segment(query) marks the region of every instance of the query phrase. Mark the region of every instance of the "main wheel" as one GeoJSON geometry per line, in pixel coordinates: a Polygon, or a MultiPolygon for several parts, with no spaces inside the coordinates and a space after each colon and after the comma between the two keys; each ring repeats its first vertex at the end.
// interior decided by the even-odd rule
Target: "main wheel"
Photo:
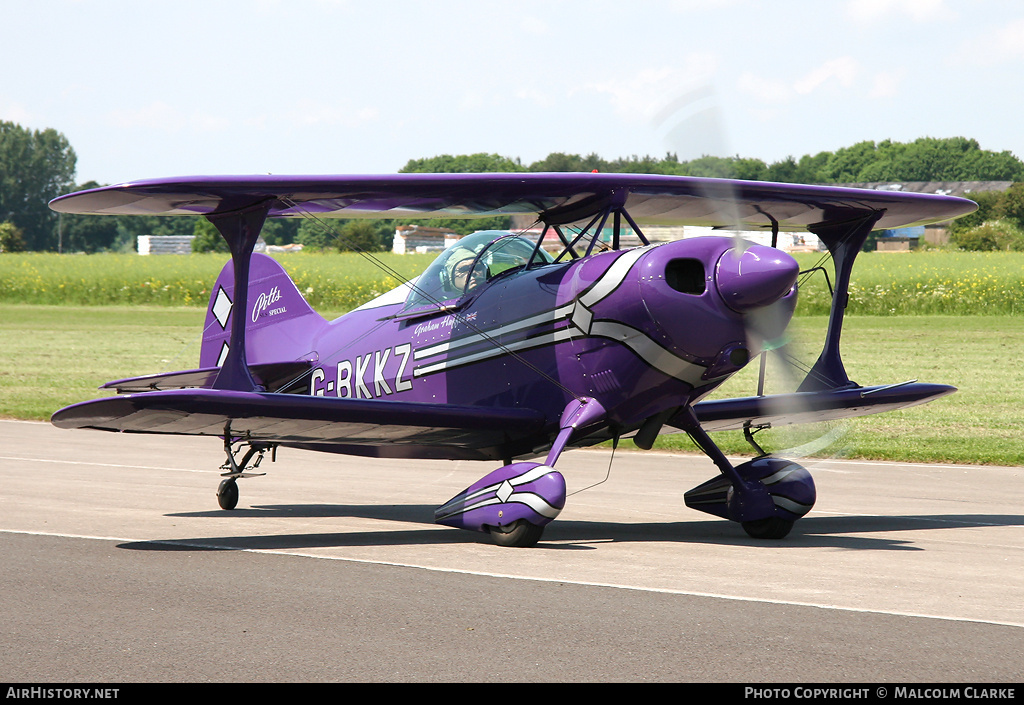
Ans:
{"type": "Polygon", "coordinates": [[[505,527],[490,527],[490,532],[498,546],[515,547],[532,547],[538,542],[544,532],[544,527],[535,525],[523,519],[521,519],[505,527]]]}
{"type": "Polygon", "coordinates": [[[743,528],[750,537],[757,539],[782,539],[790,532],[795,522],[777,517],[770,517],[764,519],[742,522],[743,528]]]}
{"type": "Polygon", "coordinates": [[[237,505],[239,497],[239,492],[235,478],[228,478],[221,482],[217,492],[218,503],[221,508],[227,510],[234,509],[237,505]]]}

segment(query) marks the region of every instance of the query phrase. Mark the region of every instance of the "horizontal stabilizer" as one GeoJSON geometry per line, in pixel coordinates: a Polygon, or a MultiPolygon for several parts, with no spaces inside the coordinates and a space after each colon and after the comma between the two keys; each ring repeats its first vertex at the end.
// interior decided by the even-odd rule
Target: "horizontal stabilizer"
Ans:
{"type": "Polygon", "coordinates": [[[922,404],[955,392],[957,388],[947,385],[908,382],[894,385],[839,389],[698,402],[692,407],[704,430],[709,432],[742,429],[748,423],[753,427],[810,423],[862,416],[894,410],[922,404]]]}
{"type": "MultiPolygon", "coordinates": [[[[121,394],[177,389],[196,388],[212,388],[220,367],[207,367],[198,369],[148,375],[112,381],[102,385],[99,389],[114,389],[121,394]]],[[[249,368],[254,379],[269,392],[284,391],[292,392],[305,388],[306,384],[298,381],[313,367],[311,361],[300,360],[252,365],[249,368]]]]}
{"type": "Polygon", "coordinates": [[[240,439],[384,457],[441,457],[426,449],[443,448],[451,455],[472,459],[495,458],[519,441],[541,430],[545,418],[536,410],[486,407],[469,407],[424,403],[201,389],[187,389],[141,393],[93,400],[63,408],[53,415],[51,422],[61,428],[88,428],[111,431],[186,435],[225,436],[225,425],[230,423],[230,435],[240,439]]]}

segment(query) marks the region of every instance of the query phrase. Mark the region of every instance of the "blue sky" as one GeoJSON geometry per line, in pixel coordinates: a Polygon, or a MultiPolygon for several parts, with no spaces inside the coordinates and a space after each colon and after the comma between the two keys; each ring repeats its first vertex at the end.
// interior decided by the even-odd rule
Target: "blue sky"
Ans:
{"type": "Polygon", "coordinates": [[[529,163],[556,151],[614,157],[678,152],[681,159],[708,153],[760,158],[768,162],[872,140],[962,136],[976,138],[984,149],[1024,155],[1024,4],[1016,0],[637,0],[430,0],[249,0],[150,2],[118,0],[2,0],[6,60],[0,83],[0,118],[34,129],[53,127],[67,136],[78,155],[78,179],[114,183],[141,178],[203,174],[395,173],[411,158],[478,152],[497,153],[529,163]]]}

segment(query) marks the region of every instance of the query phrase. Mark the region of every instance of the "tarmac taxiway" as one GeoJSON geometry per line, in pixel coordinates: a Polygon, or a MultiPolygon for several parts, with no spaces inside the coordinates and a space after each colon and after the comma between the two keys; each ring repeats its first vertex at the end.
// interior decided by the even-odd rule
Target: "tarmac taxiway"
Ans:
{"type": "Polygon", "coordinates": [[[433,509],[492,469],[487,463],[375,460],[283,449],[259,468],[268,475],[240,481],[239,509],[223,512],[214,499],[223,457],[219,440],[59,430],[45,423],[0,421],[0,622],[3,626],[0,671],[7,682],[424,681],[1021,682],[1024,643],[1024,468],[827,460],[806,460],[818,486],[818,504],[783,541],[752,541],[737,525],[687,509],[681,495],[717,472],[702,456],[619,451],[608,473],[610,450],[570,451],[558,461],[572,495],[536,549],[502,549],[480,535],[433,524],[433,509]]]}

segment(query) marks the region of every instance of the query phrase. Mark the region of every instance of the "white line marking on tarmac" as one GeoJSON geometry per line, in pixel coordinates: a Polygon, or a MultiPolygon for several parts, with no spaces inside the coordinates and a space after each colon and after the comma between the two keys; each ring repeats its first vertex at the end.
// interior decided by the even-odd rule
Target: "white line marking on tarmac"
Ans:
{"type": "Polygon", "coordinates": [[[195,541],[154,540],[29,531],[8,530],[0,529],[0,534],[16,534],[87,540],[95,540],[168,545],[208,550],[232,550],[260,554],[281,555],[324,560],[419,569],[443,573],[450,573],[516,580],[620,589],[654,593],[671,594],[745,602],[815,608],[856,613],[885,615],[959,622],[967,622],[1024,628],[1024,623],[888,610],[847,607],[831,604],[759,598],[664,588],[658,588],[588,581],[523,576],[386,561],[328,556],[292,551],[241,548],[195,541]]]}
{"type": "Polygon", "coordinates": [[[91,461],[77,461],[61,459],[34,458],[10,456],[0,456],[0,460],[4,460],[28,462],[56,463],[64,465],[80,465],[104,467],[149,470],[200,473],[209,473],[210,469],[204,470],[181,468],[175,468],[120,464],[102,463],[91,461]]]}

